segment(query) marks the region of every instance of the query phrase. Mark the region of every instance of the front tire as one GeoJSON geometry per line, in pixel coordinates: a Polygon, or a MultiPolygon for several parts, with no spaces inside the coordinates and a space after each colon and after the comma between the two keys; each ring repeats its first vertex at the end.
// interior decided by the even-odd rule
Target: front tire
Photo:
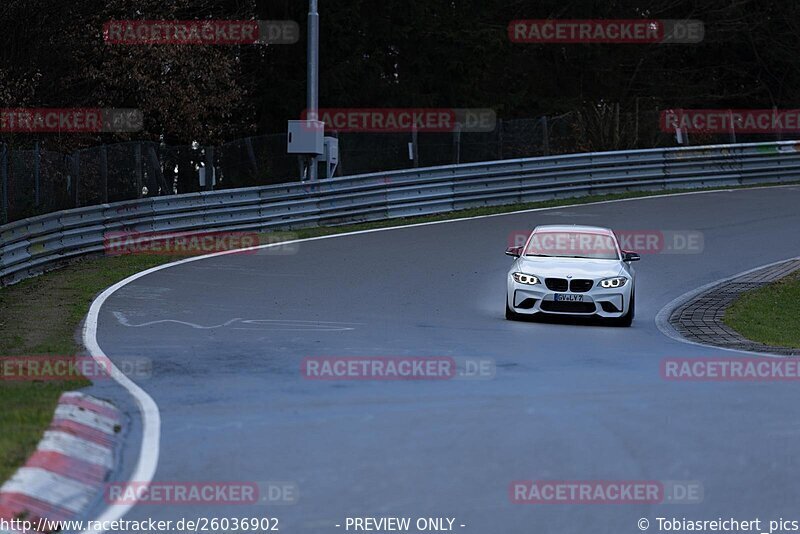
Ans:
{"type": "Polygon", "coordinates": [[[635,313],[635,292],[631,292],[631,299],[628,311],[625,315],[614,321],[618,326],[625,327],[630,327],[634,319],[635,313]]]}
{"type": "Polygon", "coordinates": [[[509,306],[506,297],[505,308],[505,318],[508,320],[517,321],[521,319],[521,314],[519,314],[513,311],[509,306]]]}

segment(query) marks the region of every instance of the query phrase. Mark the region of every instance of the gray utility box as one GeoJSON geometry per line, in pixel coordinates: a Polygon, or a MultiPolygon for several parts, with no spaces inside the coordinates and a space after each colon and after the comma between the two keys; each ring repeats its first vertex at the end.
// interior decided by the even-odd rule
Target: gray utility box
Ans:
{"type": "Polygon", "coordinates": [[[330,137],[324,137],[324,141],[325,153],[324,161],[335,166],[339,161],[339,142],[338,138],[330,137]]]}
{"type": "Polygon", "coordinates": [[[294,120],[288,122],[287,151],[290,154],[320,155],[324,154],[324,123],[320,121],[304,120],[294,120]]]}
{"type": "Polygon", "coordinates": [[[325,164],[327,178],[332,178],[336,171],[339,161],[339,139],[332,137],[324,137],[324,143],[325,153],[322,160],[325,164]]]}

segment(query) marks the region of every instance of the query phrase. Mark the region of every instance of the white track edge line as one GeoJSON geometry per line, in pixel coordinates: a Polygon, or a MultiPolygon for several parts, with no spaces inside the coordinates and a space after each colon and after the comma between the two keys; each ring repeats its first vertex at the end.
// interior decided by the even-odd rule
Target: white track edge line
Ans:
{"type": "MultiPolygon", "coordinates": [[[[85,322],[83,332],[83,342],[92,357],[101,364],[110,365],[112,378],[127,390],[135,399],[142,415],[143,432],[139,458],[130,481],[147,484],[151,483],[158,464],[160,443],[160,412],[156,403],[146,392],[118,369],[102,351],[97,340],[97,332],[99,313],[102,306],[111,295],[128,284],[149,274],[168,268],[209,258],[248,251],[283,246],[290,244],[377,232],[495,217],[542,211],[580,207],[588,207],[594,205],[688,195],[744,191],[798,187],[797,183],[734,189],[726,188],[664,194],[527,209],[500,213],[394,226],[333,234],[255,246],[241,249],[222,251],[184,259],[151,268],[133,275],[113,285],[102,292],[92,303],[85,322]]],[[[121,505],[111,505],[98,517],[97,521],[111,521],[122,518],[137,503],[121,505]]],[[[104,534],[104,530],[84,530],[82,534],[104,534]]]]}

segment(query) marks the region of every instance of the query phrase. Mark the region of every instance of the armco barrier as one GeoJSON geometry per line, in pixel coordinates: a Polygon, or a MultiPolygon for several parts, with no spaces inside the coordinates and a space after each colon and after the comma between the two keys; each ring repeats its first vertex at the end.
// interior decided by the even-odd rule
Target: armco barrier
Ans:
{"type": "Polygon", "coordinates": [[[359,222],[438,213],[469,208],[638,190],[657,190],[800,181],[800,141],[592,153],[488,162],[377,173],[337,178],[313,183],[297,183],[161,197],[92,206],[53,213],[0,226],[0,285],[6,285],[55,267],[72,258],[102,252],[105,232],[155,232],[203,230],[227,231],[285,229],[359,222]]]}

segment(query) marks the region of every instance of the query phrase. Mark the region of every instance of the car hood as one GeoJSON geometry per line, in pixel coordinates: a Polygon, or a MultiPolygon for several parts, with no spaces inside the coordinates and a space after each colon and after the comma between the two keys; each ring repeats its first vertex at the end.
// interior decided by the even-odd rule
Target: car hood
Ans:
{"type": "Polygon", "coordinates": [[[564,277],[596,279],[618,276],[624,272],[623,263],[618,260],[603,260],[568,258],[521,257],[518,261],[517,267],[524,272],[542,277],[564,277]]]}

